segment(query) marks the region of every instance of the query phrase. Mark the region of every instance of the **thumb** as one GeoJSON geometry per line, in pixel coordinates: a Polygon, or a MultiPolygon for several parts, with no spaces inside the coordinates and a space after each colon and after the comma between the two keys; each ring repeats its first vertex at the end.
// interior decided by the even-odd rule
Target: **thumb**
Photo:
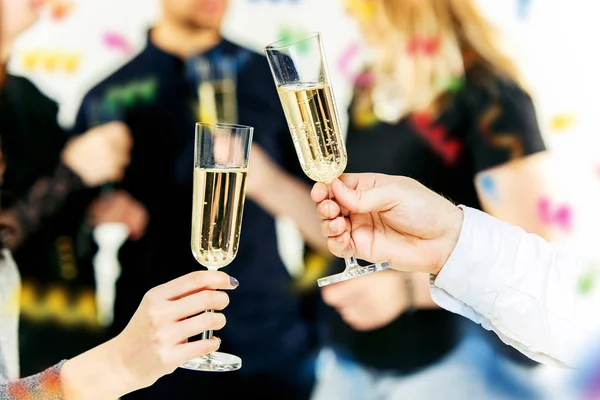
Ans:
{"type": "Polygon", "coordinates": [[[364,213],[381,211],[389,209],[394,200],[393,191],[389,190],[383,190],[382,186],[356,190],[348,188],[341,180],[337,179],[332,182],[332,191],[336,202],[342,207],[348,210],[352,213],[364,213]]]}

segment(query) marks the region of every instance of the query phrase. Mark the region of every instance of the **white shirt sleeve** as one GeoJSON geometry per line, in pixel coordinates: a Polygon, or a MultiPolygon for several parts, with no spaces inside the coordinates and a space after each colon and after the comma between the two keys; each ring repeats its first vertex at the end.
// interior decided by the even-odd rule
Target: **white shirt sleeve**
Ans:
{"type": "Polygon", "coordinates": [[[502,340],[536,361],[571,366],[577,365],[583,345],[588,344],[599,326],[600,290],[581,289],[587,278],[590,283],[598,269],[558,245],[548,243],[536,235],[526,233],[522,229],[503,222],[477,210],[462,206],[464,213],[464,221],[459,239],[453,252],[439,274],[431,283],[432,298],[441,307],[464,316],[495,332],[502,340]]]}

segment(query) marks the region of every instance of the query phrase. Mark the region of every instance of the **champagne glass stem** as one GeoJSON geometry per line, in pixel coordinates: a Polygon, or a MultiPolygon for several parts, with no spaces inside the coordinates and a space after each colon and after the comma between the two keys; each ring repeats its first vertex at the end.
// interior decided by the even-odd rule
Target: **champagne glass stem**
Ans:
{"type": "MultiPolygon", "coordinates": [[[[213,336],[213,331],[211,330],[207,330],[209,331],[204,331],[201,336],[203,340],[206,339],[211,339],[213,336]]],[[[212,313],[215,311],[211,309],[204,312],[205,313],[212,313]]]]}
{"type": "MultiPolygon", "coordinates": [[[[346,223],[348,224],[348,228],[350,239],[348,246],[344,249],[343,254],[342,252],[345,262],[345,266],[346,270],[353,268],[359,267],[360,266],[357,261],[355,254],[354,245],[351,233],[352,231],[350,218],[346,218],[346,223]]],[[[330,200],[335,200],[332,190],[331,186],[331,182],[326,183],[328,190],[328,195],[330,200]]]]}
{"type": "MultiPolygon", "coordinates": [[[[211,330],[207,330],[209,331],[204,331],[201,336],[202,339],[211,339],[213,336],[213,331],[211,330]]],[[[218,269],[219,268],[208,267],[206,268],[210,271],[217,271],[218,269]]],[[[212,313],[215,311],[211,309],[212,310],[207,310],[203,313],[212,313]]]]}

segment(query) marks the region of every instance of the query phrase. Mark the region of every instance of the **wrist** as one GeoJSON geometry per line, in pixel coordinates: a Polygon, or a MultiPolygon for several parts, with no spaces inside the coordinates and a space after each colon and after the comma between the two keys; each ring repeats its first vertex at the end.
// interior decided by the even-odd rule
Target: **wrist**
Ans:
{"type": "Polygon", "coordinates": [[[122,361],[122,357],[118,352],[114,339],[65,362],[61,370],[61,380],[66,400],[77,400],[81,399],[94,400],[115,399],[133,391],[139,389],[130,378],[129,372],[122,361]]]}
{"type": "Polygon", "coordinates": [[[452,210],[449,214],[446,228],[441,236],[439,258],[438,262],[434,264],[433,268],[430,272],[432,275],[437,276],[449,258],[457,244],[459,239],[464,217],[464,213],[461,207],[453,206],[452,210]]]}

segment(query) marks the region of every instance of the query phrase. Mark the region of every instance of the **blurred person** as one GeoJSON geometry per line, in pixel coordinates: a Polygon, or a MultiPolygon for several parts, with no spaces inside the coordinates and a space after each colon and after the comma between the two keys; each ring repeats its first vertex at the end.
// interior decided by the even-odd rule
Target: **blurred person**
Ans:
{"type": "MultiPolygon", "coordinates": [[[[504,52],[499,33],[486,21],[472,0],[356,0],[348,3],[348,10],[357,22],[372,53],[369,65],[357,81],[350,107],[350,119],[346,143],[348,158],[347,172],[378,172],[414,178],[455,202],[480,209],[487,193],[475,183],[478,176],[496,174],[508,169],[511,179],[527,182],[530,193],[502,192],[503,204],[510,204],[512,200],[540,194],[541,180],[535,169],[525,166],[514,172],[511,166],[528,156],[545,150],[536,119],[535,109],[514,63],[504,52]]],[[[429,294],[429,276],[387,271],[325,287],[322,291],[323,298],[331,307],[327,348],[322,354],[315,394],[315,399],[346,398],[507,398],[536,396],[528,366],[534,363],[498,341],[494,336],[486,335],[498,350],[482,343],[480,330],[475,338],[465,333],[476,330],[457,316],[437,308],[429,294]]],[[[488,210],[496,215],[529,231],[546,235],[546,229],[537,218],[536,209],[526,210],[521,202],[517,207],[488,210]]],[[[343,270],[345,264],[339,259],[332,266],[336,272],[343,270]]]]}
{"type": "Polygon", "coordinates": [[[262,199],[263,187],[270,178],[277,182],[277,193],[292,200],[298,192],[305,201],[297,208],[288,205],[285,211],[311,221],[300,227],[310,245],[327,251],[309,194],[310,186],[295,176],[303,177],[287,132],[287,126],[265,57],[222,38],[220,30],[228,2],[223,0],[161,0],[162,14],[155,26],[149,30],[146,47],[134,58],[90,90],[83,100],[75,125],[75,132],[84,131],[90,124],[87,110],[93,102],[114,101],[115,93],[120,94],[123,119],[132,132],[134,143],[131,162],[124,179],[110,196],[100,198],[92,207],[93,220],[98,224],[106,222],[126,222],[133,234],[120,250],[119,256],[122,272],[117,284],[113,330],[117,332],[124,326],[147,289],[187,272],[204,268],[192,256],[190,245],[194,142],[194,124],[203,105],[198,96],[200,80],[196,70],[200,59],[216,63],[225,58],[235,61],[237,119],[239,123],[255,127],[254,141],[248,178],[242,237],[236,260],[226,268],[246,284],[232,295],[228,315],[228,328],[222,332],[223,350],[241,356],[243,364],[242,370],[225,374],[209,374],[195,371],[179,370],[147,390],[134,394],[130,398],[162,399],[168,396],[182,397],[193,391],[208,397],[260,396],[266,398],[307,399],[313,386],[314,352],[317,340],[315,330],[303,298],[293,290],[292,279],[281,259],[278,250],[274,216],[280,215],[271,205],[278,200],[262,199]],[[140,82],[153,82],[152,89],[143,98],[134,96],[126,101],[121,94],[140,82]]]}
{"type": "MultiPolygon", "coordinates": [[[[115,123],[99,126],[73,140],[57,123],[58,105],[43,94],[27,79],[6,73],[6,64],[11,54],[12,44],[19,35],[38,20],[43,1],[2,0],[3,17],[0,44],[2,50],[0,64],[3,80],[0,90],[0,122],[1,146],[7,168],[2,181],[2,208],[0,222],[8,227],[3,233],[6,245],[13,251],[16,262],[20,265],[25,291],[34,290],[35,304],[24,304],[25,308],[33,306],[53,311],[55,316],[73,313],[73,300],[93,292],[94,278],[92,266],[85,256],[85,241],[81,240],[80,233],[85,225],[85,207],[79,206],[77,198],[87,192],[88,187],[119,180],[129,159],[131,138],[126,125],[115,123]],[[42,294],[53,292],[65,300],[63,305],[49,303],[42,294]]],[[[54,320],[42,322],[30,319],[25,315],[21,322],[22,371],[29,374],[54,364],[58,357],[70,357],[99,343],[101,335],[84,324],[70,325],[54,320]],[[47,346],[47,340],[54,340],[55,346],[47,346]]]]}
{"type": "MultiPolygon", "coordinates": [[[[588,345],[599,337],[600,323],[589,315],[594,315],[600,301],[600,291],[596,288],[584,296],[579,288],[581,280],[590,274],[589,262],[556,243],[548,243],[540,237],[466,206],[458,206],[408,177],[363,173],[345,175],[331,184],[335,201],[329,200],[329,190],[323,183],[316,183],[312,191],[312,198],[317,204],[317,213],[323,220],[322,229],[332,253],[340,257],[352,237],[357,256],[372,263],[390,259],[397,270],[425,273],[431,277],[430,286],[432,298],[443,308],[466,317],[494,332],[506,343],[539,362],[571,367],[582,367],[583,357],[590,349],[588,345]]],[[[444,331],[437,331],[436,336],[444,335],[444,331]]],[[[599,273],[597,265],[592,273],[599,273]]]]}
{"type": "MultiPolygon", "coordinates": [[[[131,142],[125,126],[113,125],[98,128],[67,142],[54,163],[49,163],[45,172],[49,175],[37,179],[27,194],[17,200],[14,208],[3,212],[0,222],[0,398],[10,400],[37,398],[62,400],[93,399],[115,399],[127,393],[152,384],[161,376],[170,372],[189,359],[218,349],[220,341],[216,338],[188,343],[188,338],[208,329],[221,329],[226,322],[222,313],[201,313],[208,309],[222,310],[228,305],[228,295],[215,289],[235,289],[239,284],[237,280],[221,272],[195,272],[148,291],[132,319],[121,333],[112,340],[36,375],[19,380],[18,325],[20,302],[20,276],[7,244],[15,245],[27,239],[27,235],[43,227],[49,217],[63,206],[72,190],[85,186],[97,186],[120,178],[127,163],[131,142]]],[[[25,135],[32,133],[19,129],[36,119],[38,111],[52,110],[53,103],[44,97],[26,80],[6,75],[4,57],[0,66],[0,139],[3,147],[0,153],[0,182],[11,173],[6,170],[23,161],[21,157],[32,157],[23,148],[19,154],[12,145],[9,160],[4,159],[5,137],[15,140],[15,132],[25,135]],[[28,98],[32,103],[21,103],[21,95],[36,95],[28,98]],[[33,108],[35,104],[47,107],[33,108]]],[[[3,0],[0,6],[0,54],[5,56],[9,53],[4,51],[14,38],[35,19],[35,4],[16,0],[3,0]]],[[[47,127],[53,129],[52,119],[47,117],[47,127]]],[[[49,338],[45,338],[47,347],[54,345],[49,338]]],[[[35,156],[29,162],[36,163],[35,156]]]]}

